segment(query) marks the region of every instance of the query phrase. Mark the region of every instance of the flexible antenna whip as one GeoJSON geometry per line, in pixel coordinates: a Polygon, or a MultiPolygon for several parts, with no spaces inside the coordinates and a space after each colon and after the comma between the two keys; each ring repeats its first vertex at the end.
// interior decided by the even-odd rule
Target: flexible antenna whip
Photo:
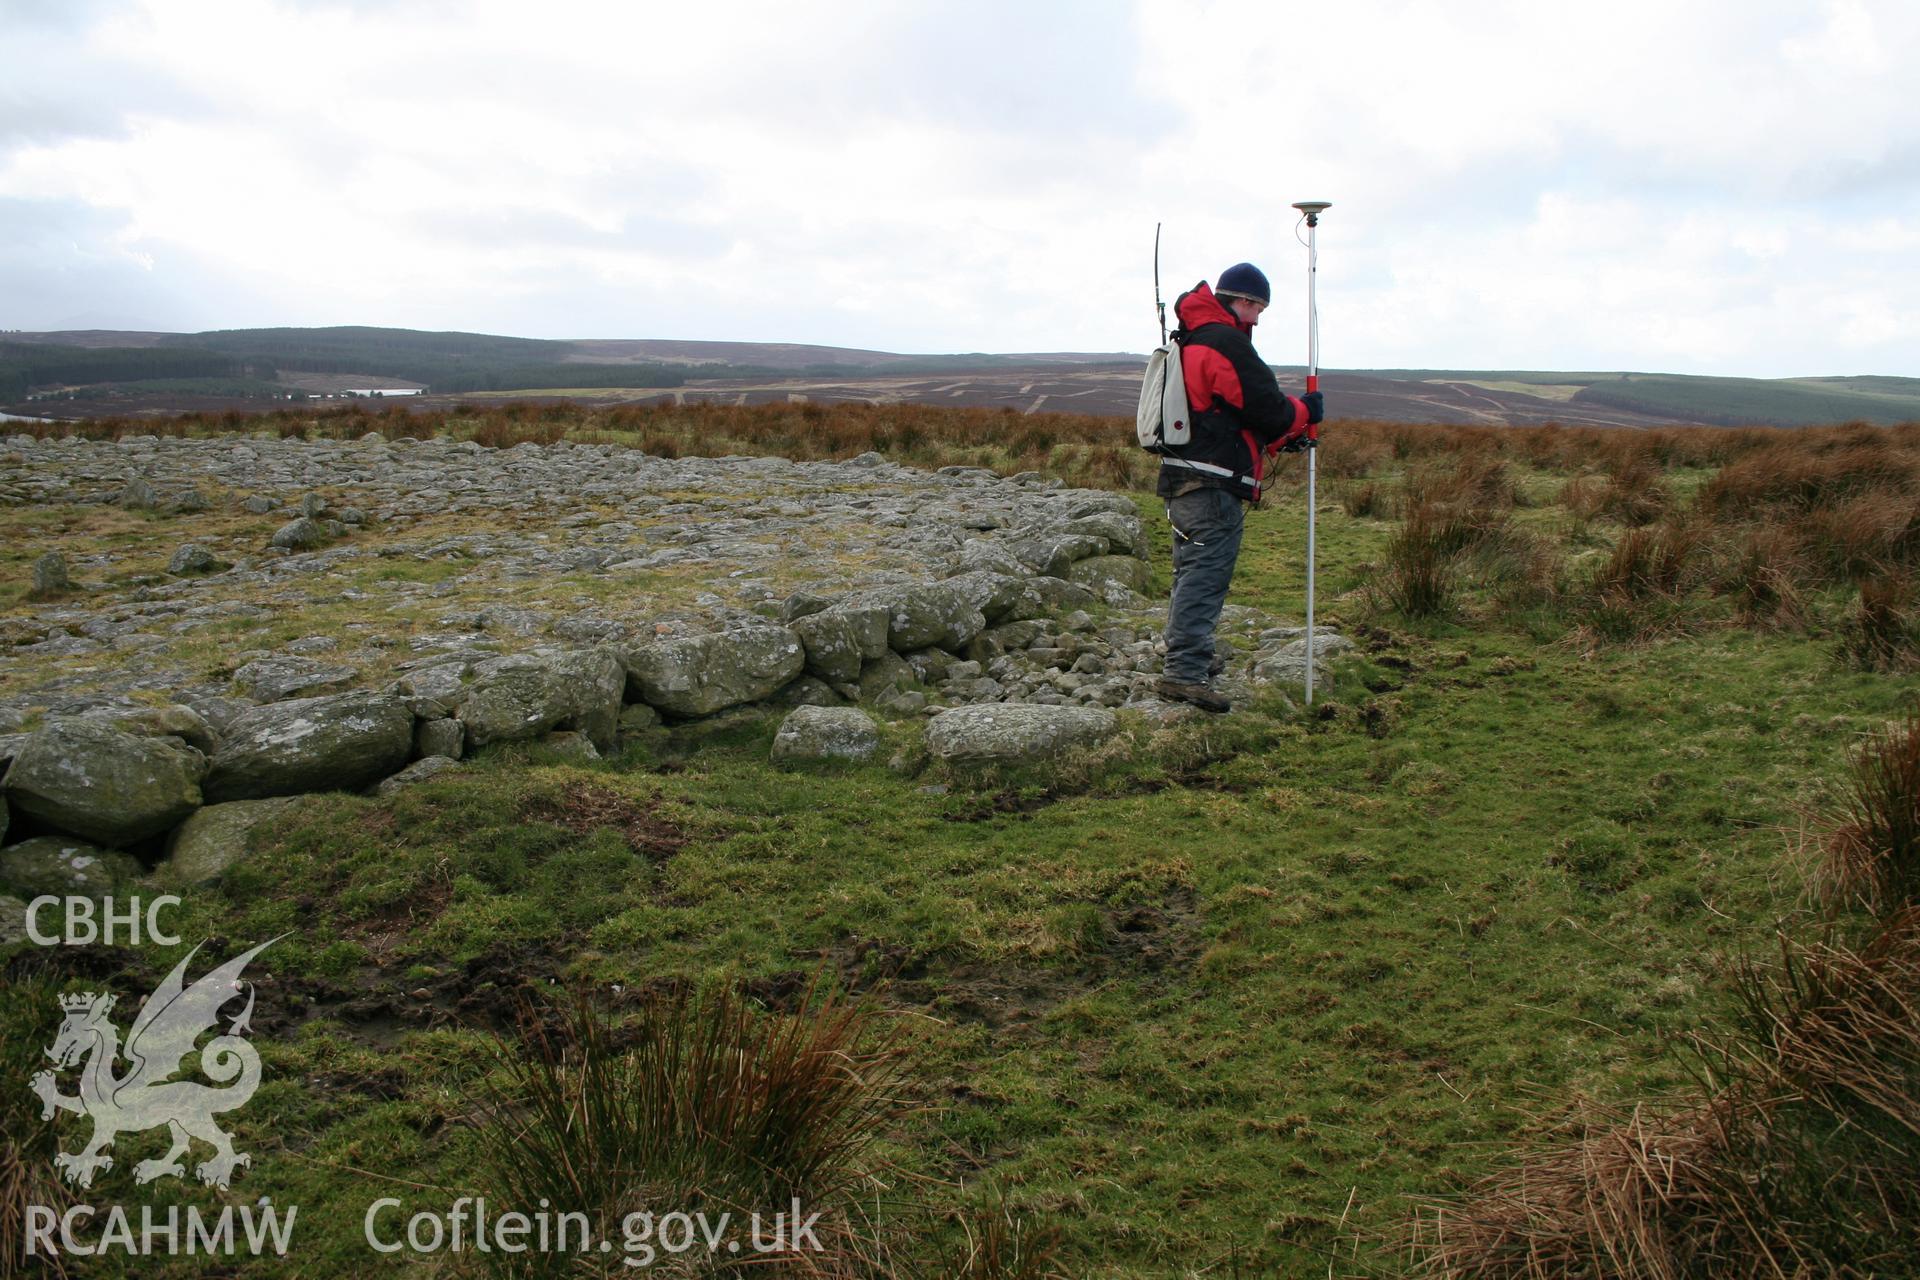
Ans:
{"type": "Polygon", "coordinates": [[[1165,307],[1162,301],[1159,274],[1159,248],[1161,224],[1156,222],[1154,246],[1153,267],[1156,307],[1158,315],[1162,347],[1167,343],[1167,332],[1165,320],[1165,307]]]}

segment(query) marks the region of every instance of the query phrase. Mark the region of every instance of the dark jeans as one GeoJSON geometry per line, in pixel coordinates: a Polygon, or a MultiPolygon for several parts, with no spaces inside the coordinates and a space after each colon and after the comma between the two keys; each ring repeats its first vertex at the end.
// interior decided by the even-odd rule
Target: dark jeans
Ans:
{"type": "Polygon", "coordinates": [[[1242,539],[1245,513],[1241,502],[1229,492],[1209,486],[1168,500],[1167,509],[1173,528],[1173,584],[1165,633],[1167,651],[1164,666],[1165,677],[1182,683],[1209,684],[1208,667],[1214,655],[1214,631],[1226,597],[1242,539]]]}

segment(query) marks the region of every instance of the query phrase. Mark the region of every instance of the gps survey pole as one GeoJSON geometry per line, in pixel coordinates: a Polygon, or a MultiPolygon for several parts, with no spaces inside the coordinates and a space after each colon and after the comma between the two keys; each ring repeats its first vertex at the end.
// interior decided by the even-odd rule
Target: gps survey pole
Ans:
{"type": "MultiPolygon", "coordinates": [[[[1309,455],[1309,511],[1307,553],[1305,702],[1310,708],[1313,698],[1314,667],[1315,539],[1317,461],[1317,425],[1308,428],[1307,450],[1309,455]]],[[[1303,214],[1308,230],[1308,370],[1305,389],[1310,393],[1318,391],[1318,339],[1316,285],[1317,279],[1317,226],[1320,214],[1330,207],[1330,201],[1303,201],[1292,205],[1303,214]]]]}

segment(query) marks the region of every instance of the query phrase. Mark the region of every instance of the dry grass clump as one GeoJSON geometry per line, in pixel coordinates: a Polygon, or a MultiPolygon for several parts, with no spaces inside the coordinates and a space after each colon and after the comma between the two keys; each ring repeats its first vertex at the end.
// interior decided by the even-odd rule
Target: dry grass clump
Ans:
{"type": "Polygon", "coordinates": [[[1850,760],[1848,791],[1839,808],[1828,818],[1823,835],[1814,845],[1813,884],[1819,895],[1832,905],[1859,906],[1881,915],[1920,905],[1920,709],[1918,705],[1905,720],[1870,736],[1850,760]]]}
{"type": "Polygon", "coordinates": [[[1343,510],[1350,516],[1356,518],[1389,518],[1398,512],[1398,503],[1393,493],[1386,485],[1374,480],[1368,480],[1362,483],[1350,483],[1341,488],[1340,499],[1343,510]]]}
{"type": "MultiPolygon", "coordinates": [[[[484,1175],[502,1201],[530,1212],[543,1201],[584,1213],[603,1237],[634,1212],[732,1212],[739,1222],[749,1214],[790,1211],[793,1198],[823,1217],[816,1232],[826,1251],[751,1255],[760,1268],[784,1263],[810,1275],[863,1276],[877,1249],[847,1210],[861,1199],[863,1155],[902,1112],[903,1054],[896,1036],[881,1031],[873,1006],[807,993],[792,1015],[761,1014],[738,991],[723,989],[705,995],[680,990],[648,999],[634,1017],[617,1022],[582,997],[554,1017],[529,1009],[519,1043],[499,1047],[503,1080],[489,1090],[481,1136],[484,1175]]],[[[575,1255],[495,1257],[502,1275],[601,1274],[581,1267],[596,1260],[575,1255]]],[[[692,1268],[682,1274],[722,1274],[729,1261],[694,1252],[673,1260],[692,1268]]],[[[618,1258],[606,1262],[606,1275],[624,1273],[618,1258]]]]}
{"type": "Polygon", "coordinates": [[[59,983],[41,971],[47,963],[36,957],[15,957],[0,984],[0,1022],[9,1032],[0,1043],[0,1078],[8,1083],[0,1092],[0,1243],[0,1279],[18,1276],[55,1277],[67,1275],[64,1255],[24,1257],[28,1207],[43,1206],[59,1214],[74,1202],[54,1163],[59,1129],[41,1118],[42,1100],[27,1085],[35,1072],[49,1065],[42,1049],[52,1042],[59,1023],[59,983]]]}
{"type": "Polygon", "coordinates": [[[1739,534],[1716,574],[1714,590],[1733,599],[1737,620],[1747,626],[1782,628],[1805,626],[1808,619],[1807,606],[1797,583],[1801,575],[1797,540],[1787,531],[1763,526],[1739,534]]]}
{"type": "Polygon", "coordinates": [[[1659,478],[1660,469],[1650,460],[1636,459],[1614,473],[1596,500],[1596,513],[1616,519],[1628,526],[1642,526],[1650,523],[1667,512],[1672,504],[1671,494],[1659,478]]]}
{"type": "Polygon", "coordinates": [[[1856,609],[1842,621],[1839,631],[1839,654],[1848,664],[1864,670],[1895,672],[1920,669],[1920,607],[1916,607],[1916,588],[1912,577],[1889,576],[1861,581],[1856,609]]]}

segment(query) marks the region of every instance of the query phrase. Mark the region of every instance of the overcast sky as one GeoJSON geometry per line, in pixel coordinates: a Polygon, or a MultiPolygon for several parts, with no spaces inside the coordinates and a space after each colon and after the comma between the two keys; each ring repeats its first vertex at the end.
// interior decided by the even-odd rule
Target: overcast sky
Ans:
{"type": "Polygon", "coordinates": [[[1268,271],[1277,297],[1256,338],[1270,361],[1304,361],[1305,262],[1291,201],[1333,200],[1320,232],[1322,357],[1326,366],[1644,370],[1765,376],[1920,371],[1920,7],[1909,0],[1652,0],[1395,3],[1389,0],[940,3],[517,0],[0,0],[0,328],[163,328],[370,324],[550,337],[645,337],[807,342],[902,351],[1146,350],[1157,340],[1151,276],[1153,225],[1163,221],[1162,278],[1167,297],[1243,258],[1268,271]]]}

